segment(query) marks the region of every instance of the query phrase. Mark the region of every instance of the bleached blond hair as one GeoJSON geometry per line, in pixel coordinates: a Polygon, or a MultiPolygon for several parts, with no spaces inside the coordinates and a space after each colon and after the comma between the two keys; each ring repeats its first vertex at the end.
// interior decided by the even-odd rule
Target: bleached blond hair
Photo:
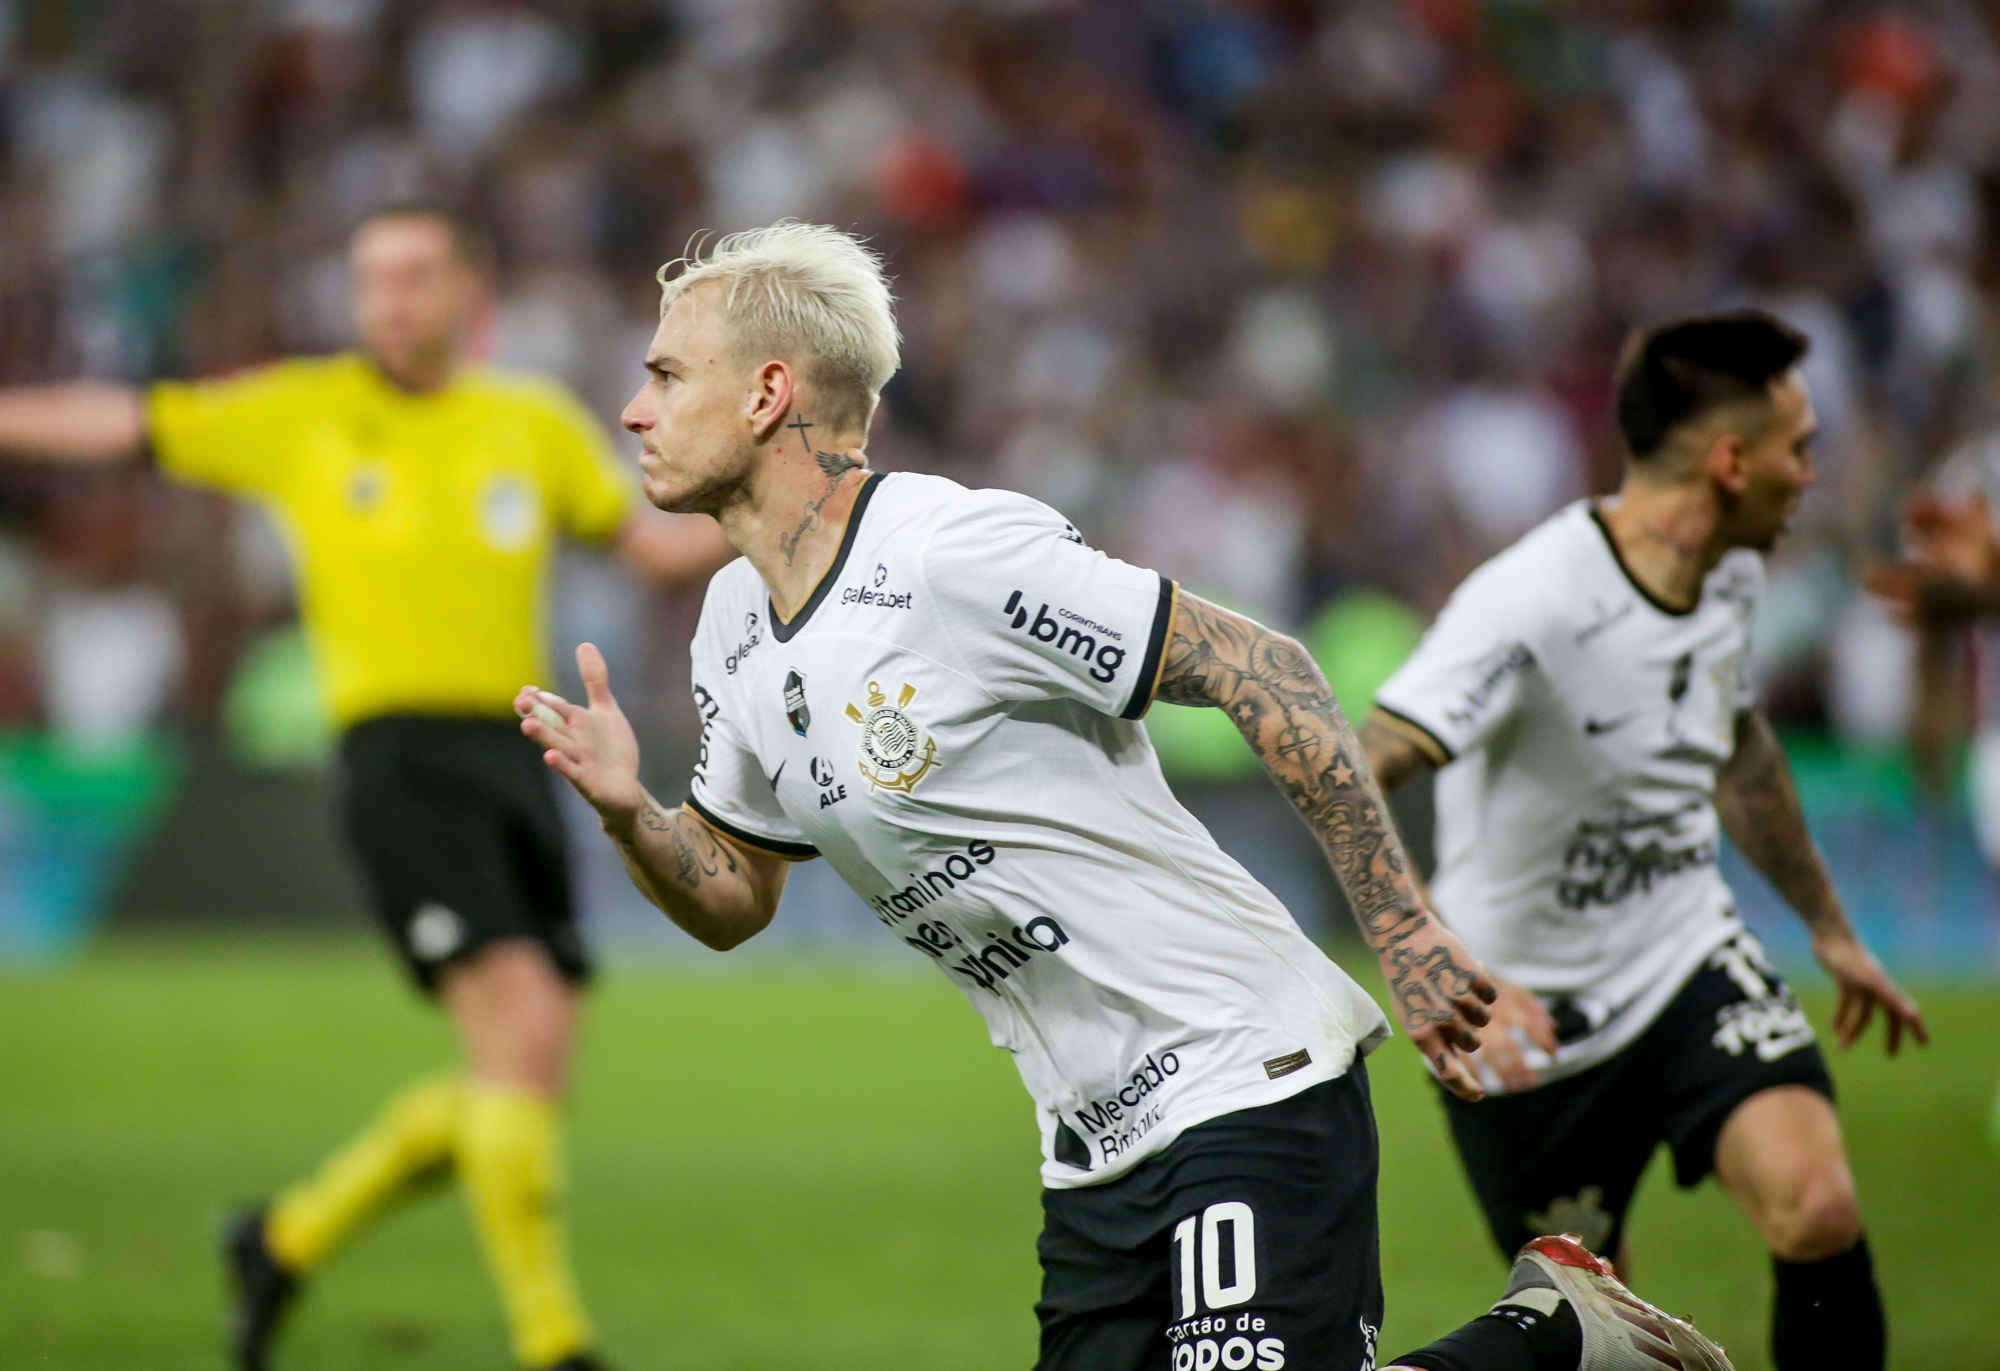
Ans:
{"type": "Polygon", "coordinates": [[[883,387],[900,366],[900,340],[881,257],[860,239],[832,227],[787,220],[721,237],[705,255],[698,248],[659,269],[662,319],[675,303],[705,283],[721,282],[721,304],[734,355],[747,364],[778,358],[796,364],[827,403],[854,411],[844,417],[866,422],[883,387]]]}

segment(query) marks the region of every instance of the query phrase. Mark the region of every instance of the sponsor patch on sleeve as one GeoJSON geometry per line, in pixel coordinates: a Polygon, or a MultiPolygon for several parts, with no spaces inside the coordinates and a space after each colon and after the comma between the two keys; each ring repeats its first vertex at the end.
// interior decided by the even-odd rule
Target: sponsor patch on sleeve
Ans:
{"type": "Polygon", "coordinates": [[[1274,1080],[1293,1073],[1309,1065],[1311,1061],[1309,1052],[1304,1049],[1267,1060],[1263,1064],[1269,1078],[1274,1080]]]}

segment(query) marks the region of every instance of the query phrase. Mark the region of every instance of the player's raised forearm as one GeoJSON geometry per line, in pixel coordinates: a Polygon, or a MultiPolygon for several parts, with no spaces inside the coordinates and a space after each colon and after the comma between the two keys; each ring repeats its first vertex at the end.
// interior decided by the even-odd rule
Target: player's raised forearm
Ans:
{"type": "Polygon", "coordinates": [[[577,663],[591,703],[582,707],[534,686],[525,686],[514,701],[526,736],[544,748],[544,763],[564,777],[597,813],[639,890],[686,931],[712,949],[728,950],[764,929],[773,914],[785,880],[785,865],[779,858],[749,853],[687,811],[663,807],[639,782],[639,744],[609,687],[607,668],[599,651],[587,642],[577,649],[577,663]]]}
{"type": "Polygon", "coordinates": [[[9,457],[68,464],[109,464],[136,458],[143,449],[146,434],[143,400],[138,391],[129,386],[99,382],[71,383],[0,390],[0,452],[9,457]]]}
{"type": "Polygon", "coordinates": [[[648,794],[630,815],[600,813],[606,833],[612,838],[635,885],[676,924],[706,946],[726,951],[749,939],[769,924],[784,882],[785,866],[776,859],[759,859],[741,851],[686,809],[668,809],[648,794]]]}
{"type": "Polygon", "coordinates": [[[643,508],[628,521],[617,540],[617,551],[622,561],[645,576],[666,585],[701,583],[738,555],[713,519],[705,515],[679,515],[643,508]]]}
{"type": "Polygon", "coordinates": [[[1738,718],[1734,753],[1717,774],[1715,805],[1724,830],[1742,853],[1769,881],[1817,937],[1851,935],[1852,931],[1820,852],[1809,833],[1785,753],[1769,723],[1759,710],[1748,710],[1738,718]]]}
{"type": "MultiPolygon", "coordinates": [[[[1472,997],[1490,999],[1490,991],[1469,955],[1460,959],[1447,932],[1427,915],[1386,804],[1352,731],[1316,664],[1298,642],[1184,593],[1169,644],[1158,697],[1173,703],[1223,708],[1313,831],[1339,878],[1364,937],[1383,963],[1399,1012],[1408,1026],[1454,1024],[1461,1013],[1475,1024],[1485,1021],[1472,997]]],[[[1477,1039],[1465,1033],[1463,1045],[1471,1047],[1477,1039]]]]}

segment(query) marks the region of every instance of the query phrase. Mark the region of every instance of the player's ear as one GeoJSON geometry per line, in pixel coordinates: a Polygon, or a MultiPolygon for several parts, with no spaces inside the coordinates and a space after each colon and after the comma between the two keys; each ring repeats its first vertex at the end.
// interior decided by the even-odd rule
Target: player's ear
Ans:
{"type": "Polygon", "coordinates": [[[769,438],[783,420],[797,397],[797,389],[788,365],[781,360],[774,359],[765,362],[752,373],[750,386],[744,398],[744,413],[755,438],[760,441],[769,438]]]}
{"type": "Polygon", "coordinates": [[[1714,437],[1704,457],[1704,464],[1708,475],[1717,485],[1733,493],[1740,493],[1747,481],[1749,446],[1744,437],[1733,429],[1724,429],[1714,437]]]}

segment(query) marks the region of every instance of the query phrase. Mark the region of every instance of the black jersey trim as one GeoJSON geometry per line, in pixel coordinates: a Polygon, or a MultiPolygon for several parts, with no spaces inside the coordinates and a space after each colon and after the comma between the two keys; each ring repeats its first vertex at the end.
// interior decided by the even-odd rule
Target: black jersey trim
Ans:
{"type": "Polygon", "coordinates": [[[1609,526],[1596,502],[1592,501],[1589,510],[1590,517],[1597,527],[1615,564],[1633,588],[1645,601],[1658,611],[1671,617],[1685,617],[1692,614],[1700,607],[1701,597],[1699,590],[1695,602],[1685,607],[1675,607],[1659,599],[1633,572],[1625,560],[1609,526]]]}
{"type": "Polygon", "coordinates": [[[803,627],[830,592],[843,570],[857,536],[866,509],[883,480],[883,473],[870,473],[856,494],[834,559],[817,583],[808,599],[788,622],[781,619],[767,597],[767,606],[774,638],[781,643],[788,642],[803,627]]]}
{"type": "Polygon", "coordinates": [[[1455,760],[1455,753],[1439,739],[1435,733],[1425,725],[1405,714],[1377,700],[1371,708],[1385,717],[1389,727],[1428,755],[1428,760],[1440,767],[1455,760]]]}
{"type": "Polygon", "coordinates": [[[693,812],[703,823],[736,840],[789,860],[805,860],[820,856],[818,849],[810,844],[794,843],[762,836],[750,832],[720,817],[691,795],[684,802],[684,806],[693,812]]]}
{"type": "Polygon", "coordinates": [[[1119,717],[1126,720],[1138,720],[1148,711],[1157,691],[1164,666],[1164,648],[1178,604],[1178,588],[1176,583],[1162,575],[1155,617],[1132,695],[1119,717]]]}

